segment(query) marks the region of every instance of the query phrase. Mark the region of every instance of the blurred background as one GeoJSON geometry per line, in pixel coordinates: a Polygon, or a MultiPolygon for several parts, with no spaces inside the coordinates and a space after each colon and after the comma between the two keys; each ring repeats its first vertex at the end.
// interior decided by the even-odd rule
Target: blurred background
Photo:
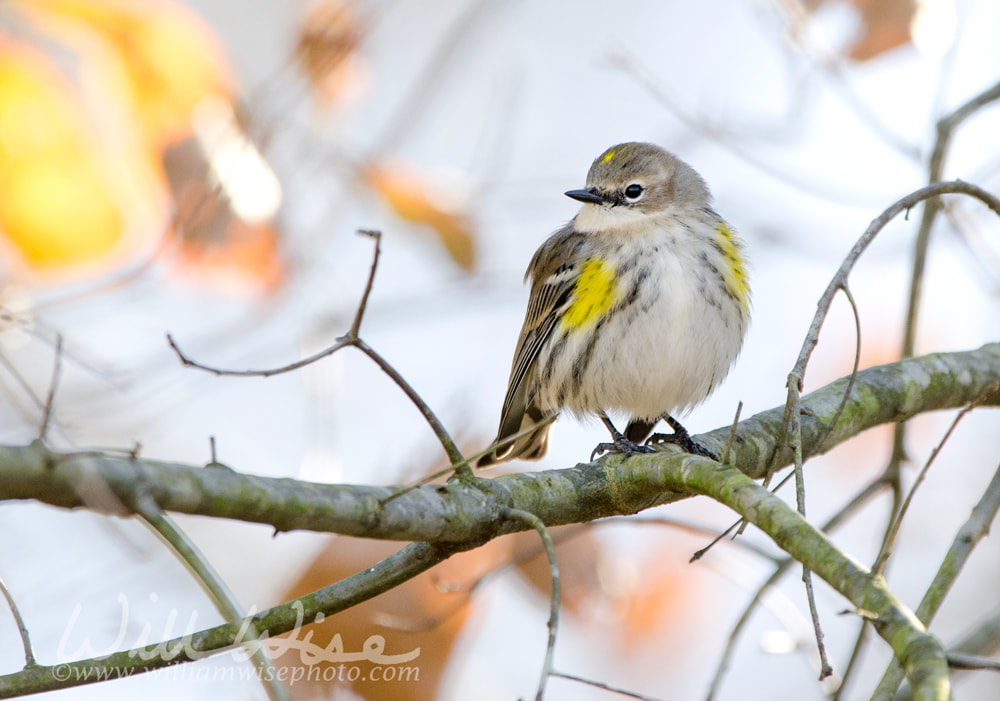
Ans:
{"type": "MultiPolygon", "coordinates": [[[[684,421],[694,433],[727,425],[742,399],[744,418],[784,402],[784,384],[822,291],[854,241],[885,207],[926,182],[937,120],[1000,80],[1000,6],[989,0],[719,0],[714,3],[455,0],[190,1],[9,0],[0,6],[0,442],[23,445],[36,437],[62,338],[61,370],[48,440],[60,449],[141,447],[142,456],[204,464],[214,436],[218,460],[242,472],[328,482],[388,484],[412,481],[443,465],[440,446],[416,409],[380,370],[352,350],[271,379],[219,378],[182,367],[166,343],[166,332],[200,362],[235,369],[280,366],[330,345],[349,326],[369,269],[373,245],[356,228],[383,230],[383,254],[361,335],[406,377],[471,455],[493,438],[527,294],[520,281],[532,251],[579,207],[561,193],[582,186],[592,158],[617,141],[651,140],[680,155],[708,179],[720,212],[745,236],[752,265],[753,323],[741,358],[723,388],[684,421]]],[[[767,557],[726,541],[693,566],[687,559],[712,536],[666,526],[611,522],[559,532],[565,602],[555,668],[657,698],[703,698],[734,621],[774,565],[767,557]]],[[[545,648],[549,579],[534,536],[505,538],[446,562],[422,578],[315,628],[317,642],[339,632],[348,651],[375,633],[385,636],[389,655],[421,647],[419,684],[294,685],[299,698],[511,699],[533,695],[545,648]]],[[[0,572],[25,616],[40,663],[56,663],[205,628],[222,620],[185,570],[139,522],[24,503],[0,503],[0,572]]],[[[841,597],[819,582],[816,590],[836,676],[819,685],[812,633],[797,572],[784,578],[744,630],[717,699],[824,698],[846,666],[859,624],[841,597]]],[[[248,608],[265,608],[363,569],[399,545],[271,529],[241,523],[177,517],[248,608]]],[[[933,231],[916,352],[974,349],[999,334],[1000,223],[975,201],[953,199],[933,231]]],[[[983,410],[966,417],[942,452],[905,521],[888,575],[893,590],[914,607],[997,464],[997,414],[983,410]]],[[[915,215],[887,226],[850,278],[862,318],[862,367],[898,358],[917,220],[915,215]]],[[[58,692],[61,698],[266,698],[259,682],[213,677],[213,670],[250,666],[226,655],[152,675],[58,692]]],[[[891,450],[891,429],[884,426],[812,461],[806,471],[809,515],[819,524],[882,470],[891,450]]],[[[1000,548],[988,539],[977,550],[932,627],[949,644],[999,608],[1000,548]]],[[[969,119],[954,138],[944,174],[1000,191],[1000,110],[994,104],[969,119]]],[[[843,298],[835,304],[806,377],[808,391],[850,371],[854,354],[854,320],[843,298]]],[[[545,460],[507,465],[512,470],[568,467],[585,460],[605,429],[565,418],[556,425],[545,460]]],[[[864,563],[875,559],[891,500],[883,494],[835,534],[837,543],[864,563]]],[[[919,416],[908,433],[905,481],[909,485],[954,416],[919,416]]],[[[705,499],[648,512],[721,531],[734,517],[705,499]]],[[[873,641],[842,698],[867,698],[889,658],[886,645],[873,641]]],[[[0,607],[0,674],[19,670],[24,661],[12,617],[0,607]]],[[[958,699],[1000,695],[997,678],[978,673],[956,678],[958,699]]],[[[552,678],[548,699],[611,699],[607,691],[552,678]]],[[[778,553],[752,528],[741,539],[778,553]]]]}

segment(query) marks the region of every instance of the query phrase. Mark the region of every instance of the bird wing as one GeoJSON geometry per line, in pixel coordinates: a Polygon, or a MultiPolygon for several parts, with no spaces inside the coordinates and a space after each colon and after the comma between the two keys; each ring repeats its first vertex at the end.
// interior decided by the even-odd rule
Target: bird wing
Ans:
{"type": "Polygon", "coordinates": [[[526,381],[543,345],[554,331],[564,309],[568,305],[580,273],[580,257],[575,255],[580,248],[577,244],[581,236],[567,227],[556,234],[537,251],[528,269],[528,275],[537,270],[537,276],[533,281],[526,315],[518,340],[512,365],[508,388],[501,414],[501,420],[498,438],[520,431],[522,417],[527,408],[528,394],[531,383],[526,381]]]}

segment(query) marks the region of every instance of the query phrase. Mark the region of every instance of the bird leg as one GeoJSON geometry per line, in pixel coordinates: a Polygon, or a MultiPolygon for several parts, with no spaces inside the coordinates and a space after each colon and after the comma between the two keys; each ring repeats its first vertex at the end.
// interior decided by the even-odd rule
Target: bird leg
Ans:
{"type": "Polygon", "coordinates": [[[652,453],[656,451],[647,446],[638,444],[628,439],[619,431],[615,427],[605,413],[599,414],[602,421],[608,429],[612,436],[614,442],[606,443],[601,443],[596,446],[591,455],[591,462],[599,455],[608,452],[619,452],[624,454],[626,458],[630,457],[633,453],[652,453]]]}
{"type": "Polygon", "coordinates": [[[674,432],[673,434],[655,434],[649,437],[646,442],[647,446],[652,443],[675,443],[683,450],[688,453],[696,455],[700,455],[718,461],[718,457],[711,451],[701,445],[692,438],[688,432],[678,421],[668,414],[664,414],[663,418],[670,426],[674,432]]]}

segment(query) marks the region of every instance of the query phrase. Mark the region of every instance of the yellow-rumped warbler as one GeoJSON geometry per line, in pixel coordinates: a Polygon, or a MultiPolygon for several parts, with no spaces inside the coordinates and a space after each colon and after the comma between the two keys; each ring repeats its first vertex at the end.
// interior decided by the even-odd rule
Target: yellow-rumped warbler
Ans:
{"type": "Polygon", "coordinates": [[[652,143],[625,143],[610,147],[592,163],[585,188],[564,193],[585,204],[577,215],[537,249],[524,278],[532,281],[526,317],[516,347],[495,449],[477,461],[480,467],[516,458],[537,459],[545,454],[552,421],[562,409],[576,415],[597,414],[611,432],[613,443],[602,443],[593,451],[652,452],[643,442],[661,417],[673,428],[674,434],[652,438],[678,443],[685,451],[716,457],[697,443],[670,414],[688,409],[704,400],[726,376],[741,348],[749,320],[750,293],[740,237],[712,207],[709,189],[695,169],[652,143]],[[618,431],[607,416],[608,411],[627,412],[631,418],[624,433],[618,431]]]}

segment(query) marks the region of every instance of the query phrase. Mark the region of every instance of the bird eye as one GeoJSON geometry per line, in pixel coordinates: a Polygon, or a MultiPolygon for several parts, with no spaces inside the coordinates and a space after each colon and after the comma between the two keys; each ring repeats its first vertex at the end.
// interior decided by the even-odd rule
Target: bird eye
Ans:
{"type": "Polygon", "coordinates": [[[626,199],[633,201],[637,201],[642,196],[644,189],[641,185],[634,183],[627,186],[624,192],[626,199]]]}

